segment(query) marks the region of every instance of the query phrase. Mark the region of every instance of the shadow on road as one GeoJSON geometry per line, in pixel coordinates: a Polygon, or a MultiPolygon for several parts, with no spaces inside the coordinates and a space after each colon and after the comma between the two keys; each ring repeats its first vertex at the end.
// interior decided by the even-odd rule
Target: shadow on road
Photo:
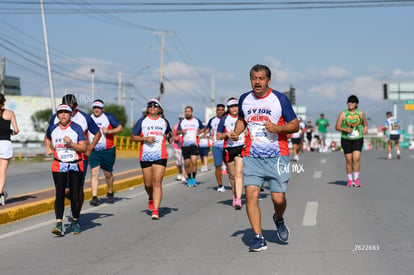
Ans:
{"type": "Polygon", "coordinates": [[[328,182],[328,184],[333,184],[337,185],[346,186],[347,184],[347,182],[342,180],[340,180],[336,181],[328,182]]]}
{"type": "MultiPolygon", "coordinates": [[[[241,239],[243,243],[247,246],[249,246],[253,243],[254,239],[254,234],[252,230],[253,229],[247,228],[249,229],[239,230],[237,231],[232,234],[231,237],[237,237],[241,235],[241,239]]],[[[285,243],[280,240],[279,239],[276,234],[276,229],[272,230],[263,230],[262,233],[266,241],[271,243],[275,243],[281,245],[287,245],[287,243],[285,243]]]]}
{"type": "MultiPolygon", "coordinates": [[[[95,220],[96,220],[113,216],[113,214],[105,213],[88,213],[84,214],[81,214],[79,221],[81,226],[81,230],[84,231],[91,229],[95,227],[101,226],[101,223],[95,222],[95,220]]],[[[72,224],[65,224],[65,234],[72,232],[71,225],[72,224]]],[[[71,222],[71,217],[70,220],[71,222]]]]}

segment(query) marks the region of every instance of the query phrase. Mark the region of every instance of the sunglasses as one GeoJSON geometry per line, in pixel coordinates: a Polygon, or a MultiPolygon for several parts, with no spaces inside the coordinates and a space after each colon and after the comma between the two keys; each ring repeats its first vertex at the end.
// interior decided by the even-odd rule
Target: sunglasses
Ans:
{"type": "Polygon", "coordinates": [[[152,104],[148,104],[147,107],[147,108],[151,108],[151,107],[155,108],[159,108],[161,106],[155,103],[150,103],[152,104]]]}
{"type": "Polygon", "coordinates": [[[233,105],[229,105],[228,108],[237,107],[239,106],[236,104],[233,105]]]}

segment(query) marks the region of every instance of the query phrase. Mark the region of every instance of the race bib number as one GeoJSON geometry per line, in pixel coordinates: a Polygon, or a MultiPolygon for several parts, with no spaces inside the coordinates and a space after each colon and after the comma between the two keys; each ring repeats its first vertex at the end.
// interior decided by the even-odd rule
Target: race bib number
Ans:
{"type": "Polygon", "coordinates": [[[57,150],[58,159],[62,162],[74,162],[78,160],[78,156],[76,152],[77,151],[71,150],[57,150]]]}
{"type": "Polygon", "coordinates": [[[194,132],[187,132],[184,136],[184,141],[195,141],[196,139],[196,133],[194,132]]]}
{"type": "Polygon", "coordinates": [[[356,138],[359,137],[359,131],[356,129],[354,127],[351,133],[348,133],[348,137],[352,138],[356,138]]]}
{"type": "MultiPolygon", "coordinates": [[[[253,131],[251,131],[253,139],[259,141],[268,141],[268,134],[269,134],[264,125],[256,125],[258,124],[254,125],[253,126],[251,130],[253,131]]],[[[240,136],[239,137],[240,139],[240,136]]]]}

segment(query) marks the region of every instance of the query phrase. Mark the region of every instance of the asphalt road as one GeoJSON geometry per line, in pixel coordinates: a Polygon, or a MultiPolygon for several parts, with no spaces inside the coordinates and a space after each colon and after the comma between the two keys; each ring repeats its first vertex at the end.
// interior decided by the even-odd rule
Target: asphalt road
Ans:
{"type": "Polygon", "coordinates": [[[345,163],[342,152],[324,154],[304,152],[296,166],[291,166],[295,173],[288,187],[288,207],[284,218],[291,231],[290,244],[281,244],[275,234],[275,227],[272,220],[273,210],[267,188],[261,195],[262,227],[269,248],[265,251],[256,253],[248,252],[248,246],[253,236],[244,208],[240,212],[231,208],[231,192],[217,193],[213,172],[198,173],[199,187],[189,189],[171,177],[165,179],[160,221],[152,221],[147,206],[147,198],[142,186],[117,193],[116,203],[112,205],[103,204],[92,209],[86,203],[81,216],[82,230],[81,235],[71,235],[68,227],[65,237],[56,237],[49,232],[54,225],[54,212],[0,226],[0,261],[2,274],[217,274],[411,274],[414,269],[414,248],[413,179],[414,155],[413,151],[403,150],[401,160],[387,160],[385,151],[363,152],[360,178],[362,188],[346,188],[345,163]]]}

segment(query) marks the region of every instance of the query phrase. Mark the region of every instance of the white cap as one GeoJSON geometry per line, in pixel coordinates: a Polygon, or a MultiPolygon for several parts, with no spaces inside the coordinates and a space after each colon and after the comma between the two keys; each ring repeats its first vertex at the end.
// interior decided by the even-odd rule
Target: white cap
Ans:
{"type": "Polygon", "coordinates": [[[61,111],[65,111],[72,112],[72,108],[69,106],[65,104],[61,104],[57,106],[57,112],[61,111]]]}
{"type": "Polygon", "coordinates": [[[104,103],[100,101],[94,101],[92,105],[92,108],[96,107],[100,108],[104,108],[104,103]]]}
{"type": "Polygon", "coordinates": [[[227,106],[236,105],[238,105],[238,100],[236,99],[229,99],[231,100],[227,101],[227,106]]]}
{"type": "Polygon", "coordinates": [[[154,98],[153,98],[149,100],[147,104],[148,105],[152,104],[150,103],[154,103],[157,104],[160,108],[161,106],[161,105],[158,99],[154,98]]]}

